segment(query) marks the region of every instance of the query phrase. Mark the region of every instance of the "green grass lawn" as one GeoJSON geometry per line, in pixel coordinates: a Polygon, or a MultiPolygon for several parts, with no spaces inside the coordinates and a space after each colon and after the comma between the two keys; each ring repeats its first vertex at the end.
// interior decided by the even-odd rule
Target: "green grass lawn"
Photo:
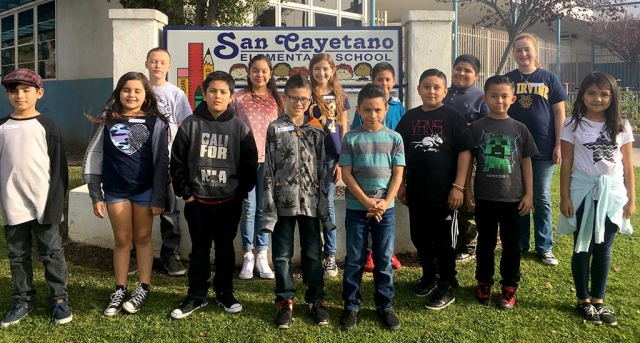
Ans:
{"type": "MultiPolygon", "coordinates": [[[[35,310],[18,325],[0,331],[0,342],[319,342],[472,342],[481,341],[504,342],[640,342],[640,301],[637,293],[640,289],[640,241],[637,234],[632,236],[617,235],[614,247],[606,301],[615,311],[620,324],[620,328],[598,327],[582,323],[574,313],[575,296],[570,268],[572,240],[568,235],[557,238],[554,251],[561,262],[557,267],[544,266],[532,255],[525,257],[522,262],[522,277],[516,308],[510,312],[477,304],[473,296],[475,263],[459,264],[459,280],[462,287],[457,291],[455,304],[443,311],[429,311],[424,308],[425,300],[414,296],[411,289],[421,273],[416,264],[412,263],[395,274],[396,294],[394,308],[402,323],[402,330],[395,332],[386,331],[376,320],[373,303],[373,287],[371,274],[366,274],[363,283],[364,306],[361,312],[362,322],[354,332],[344,333],[338,330],[338,320],[342,310],[340,277],[326,280],[326,300],[331,317],[329,327],[316,327],[305,314],[303,300],[304,287],[297,274],[298,292],[293,314],[295,322],[291,329],[284,331],[274,327],[273,281],[255,279],[247,281],[235,280],[236,295],[244,306],[244,311],[236,315],[227,314],[213,303],[184,320],[174,321],[167,315],[182,299],[187,292],[186,277],[174,278],[154,272],[151,298],[142,311],[135,315],[120,315],[109,319],[102,315],[114,282],[110,267],[101,267],[100,263],[85,263],[77,257],[68,256],[69,270],[68,290],[74,321],[62,327],[51,323],[45,299],[48,289],[41,264],[35,259],[35,282],[39,295],[35,310]]],[[[0,311],[8,310],[12,303],[10,297],[12,286],[5,242],[0,240],[0,311]]],[[[558,215],[558,174],[553,185],[554,216],[558,215]]],[[[72,169],[72,187],[79,185],[79,167],[72,169]]],[[[639,215],[633,217],[634,228],[640,228],[639,215]]],[[[636,169],[636,179],[640,181],[640,169],[636,169]]],[[[135,277],[130,277],[130,284],[136,284],[135,277]]],[[[402,261],[411,262],[413,258],[407,257],[402,261]]],[[[499,291],[496,284],[494,294],[499,291]]],[[[102,264],[111,265],[109,260],[102,264]]]]}

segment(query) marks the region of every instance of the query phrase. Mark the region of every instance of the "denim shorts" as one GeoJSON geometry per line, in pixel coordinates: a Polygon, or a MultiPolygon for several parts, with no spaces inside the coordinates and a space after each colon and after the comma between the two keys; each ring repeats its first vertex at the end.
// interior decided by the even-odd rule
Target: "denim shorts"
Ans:
{"type": "Polygon", "coordinates": [[[151,198],[154,190],[150,189],[142,193],[135,195],[131,195],[127,197],[119,196],[115,196],[110,194],[106,192],[104,194],[105,202],[108,204],[121,202],[125,201],[129,201],[135,205],[140,206],[150,206],[151,198]]]}

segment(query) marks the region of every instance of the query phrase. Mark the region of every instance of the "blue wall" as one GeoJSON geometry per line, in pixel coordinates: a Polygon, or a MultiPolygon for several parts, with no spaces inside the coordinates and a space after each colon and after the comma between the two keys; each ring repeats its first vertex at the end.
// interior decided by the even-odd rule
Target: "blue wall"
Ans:
{"type": "MultiPolygon", "coordinates": [[[[99,79],[91,79],[56,81],[44,81],[45,94],[38,102],[36,106],[37,110],[56,121],[60,128],[65,144],[83,149],[88,143],[91,125],[84,113],[94,116],[99,115],[104,108],[107,100],[113,89],[113,78],[101,78],[99,79]]],[[[1,96],[0,101],[0,118],[8,115],[14,111],[6,96],[1,96]]]]}

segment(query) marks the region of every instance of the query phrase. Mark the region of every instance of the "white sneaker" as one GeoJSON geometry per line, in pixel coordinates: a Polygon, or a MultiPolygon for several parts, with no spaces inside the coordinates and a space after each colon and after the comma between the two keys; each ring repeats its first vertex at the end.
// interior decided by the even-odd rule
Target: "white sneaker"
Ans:
{"type": "Polygon", "coordinates": [[[255,260],[253,252],[247,252],[244,254],[243,265],[239,275],[239,279],[244,280],[252,279],[253,277],[253,273],[255,262],[255,260]]]}
{"type": "Polygon", "coordinates": [[[540,255],[541,259],[541,262],[546,265],[555,266],[559,265],[558,264],[558,261],[556,257],[554,256],[552,252],[545,252],[540,255]]]}
{"type": "Polygon", "coordinates": [[[338,268],[335,257],[336,256],[333,255],[325,257],[324,266],[324,273],[325,275],[330,277],[334,277],[338,275],[338,268]]]}
{"type": "Polygon", "coordinates": [[[260,250],[257,257],[257,262],[256,260],[255,266],[259,273],[260,277],[260,278],[267,279],[273,279],[275,276],[268,263],[268,257],[267,250],[260,250]]]}

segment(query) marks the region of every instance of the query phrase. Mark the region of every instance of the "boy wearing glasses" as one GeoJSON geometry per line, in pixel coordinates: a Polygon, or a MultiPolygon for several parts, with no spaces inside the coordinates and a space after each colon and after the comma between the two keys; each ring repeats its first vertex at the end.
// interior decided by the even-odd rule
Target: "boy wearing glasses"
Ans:
{"type": "Polygon", "coordinates": [[[295,75],[288,80],[285,86],[285,100],[286,114],[271,123],[267,130],[264,170],[265,171],[262,231],[272,232],[272,257],[275,273],[275,301],[278,308],[275,319],[276,326],[285,329],[290,327],[292,323],[293,298],[295,291],[295,285],[291,261],[294,249],[294,235],[296,222],[299,228],[303,283],[308,287],[305,293],[306,311],[317,325],[328,325],[329,316],[323,302],[324,295],[323,272],[321,261],[321,223],[334,230],[336,226],[331,223],[328,210],[324,142],[325,133],[319,121],[304,114],[311,100],[311,83],[300,75],[295,75]]]}

